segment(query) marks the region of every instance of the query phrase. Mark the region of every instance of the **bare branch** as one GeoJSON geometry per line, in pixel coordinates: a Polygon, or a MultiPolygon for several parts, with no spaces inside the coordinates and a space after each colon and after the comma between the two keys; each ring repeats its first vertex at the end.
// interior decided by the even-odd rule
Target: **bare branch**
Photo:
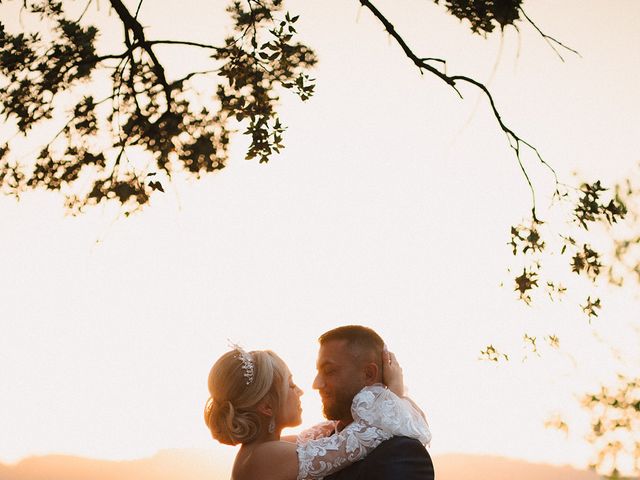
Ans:
{"type": "Polygon", "coordinates": [[[548,163],[544,161],[538,150],[531,144],[523,139],[505,124],[496,106],[492,95],[484,84],[470,77],[459,75],[450,76],[433,67],[428,61],[442,61],[438,59],[419,57],[414,53],[387,18],[368,0],[359,0],[362,6],[370,10],[373,14],[383,25],[389,34],[400,46],[408,58],[417,66],[421,73],[426,70],[439,78],[456,91],[462,99],[462,95],[457,86],[457,82],[464,82],[472,85],[481,90],[489,101],[493,114],[501,129],[506,135],[510,146],[514,151],[520,168],[530,189],[532,197],[532,213],[534,221],[538,222],[536,214],[536,203],[534,187],[526,169],[523,164],[521,156],[521,147],[525,146],[534,152],[541,163],[553,173],[557,185],[558,182],[556,172],[548,163]]]}
{"type": "Polygon", "coordinates": [[[210,70],[200,71],[191,72],[185,76],[179,79],[175,80],[172,84],[173,85],[179,85],[187,81],[193,77],[201,75],[207,75],[213,73],[218,73],[220,69],[214,69],[210,70]]]}
{"type": "Polygon", "coordinates": [[[80,22],[88,10],[90,6],[93,2],[93,0],[88,0],[83,10],[77,20],[77,22],[80,22]]]}
{"type": "Polygon", "coordinates": [[[378,20],[382,23],[389,35],[393,37],[400,46],[408,58],[410,58],[420,71],[422,74],[422,70],[426,70],[440,78],[458,93],[461,99],[463,97],[456,87],[454,81],[446,75],[427,63],[428,61],[437,59],[425,58],[419,58],[410,48],[403,39],[397,32],[395,28],[383,14],[368,0],[359,0],[362,5],[371,11],[378,20]]]}
{"type": "Polygon", "coordinates": [[[560,60],[564,62],[564,58],[555,46],[555,44],[579,56],[581,56],[579,52],[565,45],[561,42],[554,38],[544,33],[533,21],[526,13],[521,7],[519,10],[523,16],[536,30],[544,39],[554,51],[558,56],[560,60]]]}
{"type": "MultiPolygon", "coordinates": [[[[212,45],[195,42],[188,41],[170,40],[147,40],[144,44],[148,46],[159,45],[171,45],[192,46],[201,48],[206,49],[217,50],[215,51],[221,50],[221,47],[217,47],[212,45]]],[[[139,43],[134,43],[133,45],[134,49],[143,45],[139,43]]]]}

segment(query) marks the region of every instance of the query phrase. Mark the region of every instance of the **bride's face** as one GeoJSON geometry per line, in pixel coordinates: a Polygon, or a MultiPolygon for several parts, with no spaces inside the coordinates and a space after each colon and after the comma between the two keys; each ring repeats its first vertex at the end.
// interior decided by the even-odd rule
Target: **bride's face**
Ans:
{"type": "Polygon", "coordinates": [[[279,416],[281,427],[291,427],[300,425],[302,421],[301,416],[302,411],[300,398],[304,392],[293,382],[292,376],[289,372],[286,388],[286,392],[283,399],[282,410],[279,416]]]}

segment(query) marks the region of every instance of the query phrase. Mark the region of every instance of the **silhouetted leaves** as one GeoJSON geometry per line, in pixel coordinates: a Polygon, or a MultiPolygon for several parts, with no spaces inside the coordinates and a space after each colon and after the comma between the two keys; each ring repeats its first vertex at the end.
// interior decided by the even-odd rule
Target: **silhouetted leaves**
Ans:
{"type": "MultiPolygon", "coordinates": [[[[566,293],[567,289],[559,279],[543,275],[545,264],[556,251],[561,255],[570,254],[568,265],[570,272],[583,276],[593,283],[606,271],[610,282],[622,283],[621,277],[615,273],[616,269],[612,263],[605,263],[603,254],[587,243],[578,242],[579,230],[588,231],[590,225],[609,227],[625,218],[627,214],[627,203],[631,202],[633,189],[629,184],[625,193],[618,185],[613,192],[603,186],[600,181],[584,183],[573,194],[555,192],[562,205],[569,205],[571,218],[575,221],[576,228],[566,227],[566,231],[556,232],[560,242],[558,247],[553,246],[550,252],[546,252],[549,229],[542,230],[543,222],[534,219],[528,224],[522,224],[511,227],[509,244],[514,255],[528,258],[533,255],[534,265],[524,269],[523,273],[515,278],[517,291],[521,300],[528,304],[532,302],[532,292],[537,288],[544,285],[551,299],[555,300],[566,293]]],[[[617,258],[629,249],[633,249],[639,238],[634,237],[615,242],[617,258]]],[[[580,306],[581,310],[591,319],[597,315],[597,309],[601,308],[600,299],[580,306]]],[[[640,260],[637,265],[640,279],[640,260]]],[[[550,244],[556,245],[557,241],[550,244]]]]}
{"type": "Polygon", "coordinates": [[[623,457],[627,457],[635,467],[636,471],[640,471],[640,438],[638,434],[640,430],[640,377],[631,377],[619,374],[614,386],[601,386],[599,391],[586,393],[582,397],[582,404],[591,415],[591,427],[587,440],[593,445],[596,452],[592,467],[609,472],[609,478],[619,478],[618,466],[623,457]]]}
{"type": "Polygon", "coordinates": [[[601,302],[599,298],[592,299],[590,296],[586,300],[585,304],[581,306],[583,312],[587,314],[590,322],[593,317],[598,317],[597,310],[601,309],[601,302]]]}
{"type": "Polygon", "coordinates": [[[299,18],[287,12],[281,17],[282,2],[278,0],[253,0],[233,1],[227,9],[234,23],[234,33],[219,47],[172,40],[183,48],[200,48],[212,51],[212,72],[217,74],[213,106],[195,106],[188,81],[191,77],[208,72],[193,72],[182,78],[171,81],[153,47],[166,41],[147,40],[141,23],[129,12],[121,0],[109,0],[124,28],[122,47],[114,53],[97,55],[94,45],[98,29],[66,17],[61,1],[24,1],[25,11],[53,25],[52,40],[44,41],[39,33],[9,33],[0,24],[0,76],[8,87],[0,91],[0,119],[14,122],[20,132],[26,136],[34,125],[54,118],[60,93],[76,93],[76,86],[97,71],[110,72],[112,90],[107,95],[97,92],[83,96],[67,114],[65,126],[41,150],[40,155],[31,162],[9,161],[9,144],[0,149],[0,188],[6,193],[17,195],[26,189],[41,188],[66,192],[66,207],[75,214],[86,206],[112,200],[123,204],[125,212],[135,211],[148,202],[153,191],[164,191],[160,181],[142,182],[149,171],[160,172],[168,180],[174,172],[183,171],[196,177],[225,168],[233,122],[247,125],[243,132],[251,138],[246,158],[266,162],[283,148],[284,127],[277,114],[278,90],[288,89],[305,101],[314,93],[314,82],[305,71],[316,63],[315,53],[297,40],[294,24],[299,18]]]}
{"type": "Polygon", "coordinates": [[[547,288],[547,292],[549,296],[552,301],[560,297],[566,293],[567,290],[568,289],[559,282],[555,283],[551,281],[547,281],[546,284],[547,288]]]}
{"type": "Polygon", "coordinates": [[[605,220],[610,223],[614,223],[623,218],[626,213],[626,207],[617,196],[607,202],[601,198],[603,192],[608,190],[601,185],[600,181],[597,181],[592,184],[585,183],[581,185],[580,190],[582,194],[578,201],[574,211],[575,218],[583,228],[588,229],[588,224],[596,221],[605,220]]]}
{"type": "Polygon", "coordinates": [[[497,1],[475,0],[433,0],[437,3],[443,3],[451,14],[462,20],[469,20],[472,31],[476,33],[491,33],[497,25],[503,30],[507,25],[513,25],[520,18],[521,0],[501,0],[497,1]]]}
{"type": "MultiPolygon", "coordinates": [[[[94,44],[99,32],[95,27],[67,17],[62,2],[51,0],[23,0],[23,10],[41,18],[43,25],[53,24],[53,40],[43,41],[40,33],[8,33],[0,23],[0,77],[8,85],[0,94],[0,119],[14,122],[21,133],[26,134],[35,124],[54,118],[60,93],[75,94],[78,83],[90,80],[95,72],[110,72],[112,89],[109,94],[93,92],[75,107],[63,131],[47,144],[48,154],[38,160],[37,178],[33,180],[31,162],[0,163],[0,185],[4,192],[16,195],[29,188],[61,189],[67,196],[67,205],[74,213],[102,201],[127,199],[126,212],[140,208],[139,200],[148,201],[154,189],[140,180],[150,171],[158,171],[169,181],[174,172],[183,171],[196,177],[224,168],[227,161],[230,135],[240,123],[242,133],[251,138],[246,157],[264,163],[284,147],[283,135],[285,128],[277,112],[280,91],[287,88],[305,102],[315,92],[315,81],[308,72],[316,62],[315,54],[309,47],[297,41],[297,16],[284,11],[282,0],[232,0],[227,9],[233,25],[232,32],[222,45],[206,45],[179,39],[163,40],[148,39],[138,14],[132,15],[122,0],[109,0],[110,12],[115,12],[123,27],[122,43],[109,52],[97,55],[94,44]],[[202,72],[193,71],[174,81],[153,48],[161,43],[211,51],[212,69],[202,72]],[[211,88],[215,105],[195,106],[188,81],[196,75],[217,75],[211,88]],[[75,138],[76,134],[111,139],[106,146],[75,138]],[[138,192],[141,187],[145,194],[125,194],[121,192],[138,192]],[[75,150],[79,152],[77,159],[70,158],[75,150]],[[105,195],[110,187],[114,195],[105,195]]],[[[513,24],[523,16],[545,39],[550,40],[526,15],[519,0],[442,0],[447,12],[469,22],[471,31],[484,34],[513,24]]],[[[361,1],[401,45],[403,51],[420,69],[436,75],[459,93],[456,82],[468,83],[480,89],[490,101],[494,115],[520,162],[520,148],[529,147],[547,167],[535,148],[520,137],[503,122],[489,91],[482,83],[463,75],[448,76],[430,63],[439,59],[417,57],[393,28],[389,20],[368,1],[361,1]]]]}
{"type": "Polygon", "coordinates": [[[544,424],[546,428],[550,428],[558,430],[562,432],[568,436],[569,430],[569,425],[563,420],[561,416],[557,415],[553,415],[553,416],[546,420],[544,424]]]}
{"type": "MultiPolygon", "coordinates": [[[[634,177],[629,177],[612,190],[606,189],[598,182],[582,185],[569,212],[573,224],[577,230],[575,237],[562,232],[560,254],[568,253],[569,265],[572,272],[583,277],[593,286],[605,278],[611,285],[622,286],[624,281],[633,281],[635,288],[640,281],[640,237],[638,233],[640,217],[640,190],[634,177]],[[601,245],[597,251],[589,245],[575,239],[598,233],[608,242],[601,245]]],[[[586,439],[593,447],[594,457],[592,466],[610,478],[621,479],[621,467],[635,466],[636,476],[640,469],[640,382],[639,378],[620,375],[610,386],[602,386],[600,390],[582,396],[582,405],[591,416],[590,432],[586,439]]],[[[601,318],[604,326],[603,303],[599,295],[592,294],[580,301],[579,307],[591,323],[594,318],[601,318]]],[[[557,417],[549,424],[567,433],[569,426],[557,417]]],[[[550,345],[556,341],[550,338],[550,345]]]]}
{"type": "Polygon", "coordinates": [[[539,357],[540,355],[539,350],[538,352],[537,338],[536,336],[532,336],[527,333],[526,332],[523,336],[523,342],[528,353],[532,353],[539,357]]]}
{"type": "Polygon", "coordinates": [[[164,189],[162,185],[159,181],[152,181],[147,185],[153,190],[160,190],[158,191],[164,192],[164,189]]]}
{"type": "Polygon", "coordinates": [[[97,63],[94,44],[98,31],[94,26],[83,27],[78,23],[64,18],[61,2],[43,1],[39,2],[27,2],[31,12],[53,22],[53,40],[43,41],[39,33],[10,35],[2,27],[0,47],[0,75],[6,79],[7,87],[0,90],[1,117],[15,119],[20,130],[26,134],[40,120],[51,118],[54,110],[54,98],[61,92],[69,89],[82,80],[87,80],[97,63]]]}
{"type": "Polygon", "coordinates": [[[509,359],[508,355],[500,352],[492,345],[488,345],[485,349],[480,352],[481,357],[480,358],[487,361],[496,362],[503,360],[508,361],[509,359]]]}
{"type": "Polygon", "coordinates": [[[530,291],[538,286],[538,272],[533,269],[528,269],[525,267],[522,274],[515,278],[515,291],[519,292],[519,298],[525,302],[530,305],[531,301],[530,291]]]}
{"type": "Polygon", "coordinates": [[[572,271],[578,274],[586,274],[591,280],[595,280],[600,273],[602,266],[600,259],[600,254],[592,249],[591,247],[585,244],[582,248],[582,251],[578,251],[573,257],[571,263],[572,271]]]}
{"type": "Polygon", "coordinates": [[[556,349],[560,347],[560,342],[559,338],[555,335],[549,335],[545,337],[545,340],[550,347],[556,349]]]}
{"type": "Polygon", "coordinates": [[[539,252],[543,251],[545,247],[545,243],[542,239],[537,228],[538,222],[533,221],[531,226],[520,225],[511,227],[511,240],[509,244],[512,246],[513,254],[517,255],[519,250],[521,254],[526,254],[529,252],[539,252]]]}

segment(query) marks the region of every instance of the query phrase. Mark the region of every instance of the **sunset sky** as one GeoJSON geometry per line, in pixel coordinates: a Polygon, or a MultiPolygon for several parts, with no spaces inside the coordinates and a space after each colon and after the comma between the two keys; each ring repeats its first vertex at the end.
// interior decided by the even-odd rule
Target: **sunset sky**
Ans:
{"type": "MultiPolygon", "coordinates": [[[[124,219],[115,208],[99,206],[76,218],[65,216],[62,196],[43,192],[0,198],[0,327],[0,462],[14,462],[31,455],[63,453],[96,458],[129,459],[150,455],[162,448],[209,447],[235,454],[235,448],[215,446],[202,420],[208,370],[231,340],[251,349],[273,349],[287,362],[303,391],[304,426],[321,420],[319,396],[312,389],[318,335],[337,325],[355,323],[371,326],[383,336],[402,364],[410,395],[426,410],[433,432],[432,453],[482,453],[584,467],[592,454],[576,434],[569,437],[543,428],[547,417],[560,412],[577,424],[585,420],[575,396],[611,377],[617,365],[603,337],[623,352],[633,352],[638,340],[631,327],[640,306],[628,290],[604,289],[605,308],[590,327],[573,300],[552,304],[542,298],[530,308],[517,301],[512,286],[509,228],[530,212],[530,195],[511,149],[477,90],[463,87],[463,101],[439,79],[419,72],[358,1],[289,0],[286,8],[299,15],[300,36],[318,53],[317,94],[304,104],[284,91],[280,116],[288,126],[283,153],[266,165],[243,160],[246,139],[236,136],[228,168],[199,181],[180,181],[165,188],[142,213],[124,219]],[[523,359],[522,333],[560,336],[562,349],[523,359]],[[498,365],[478,361],[479,353],[489,342],[511,352],[513,361],[498,365]]],[[[447,72],[471,75],[489,85],[506,122],[533,144],[567,181],[599,178],[609,184],[638,171],[637,140],[640,136],[640,1],[530,0],[523,7],[544,31],[580,52],[580,57],[563,51],[564,63],[528,23],[482,39],[429,0],[374,1],[419,55],[448,59],[447,72]]],[[[175,2],[146,0],[139,15],[149,37],[220,43],[227,24],[222,1],[175,2]]],[[[197,50],[157,49],[171,76],[199,66],[204,59],[197,50]]],[[[552,177],[527,153],[524,160],[540,190],[540,209],[544,218],[552,177]]],[[[108,15],[107,2],[94,2],[87,15],[106,26],[102,41],[120,41],[121,31],[108,15]]],[[[0,17],[10,32],[21,28],[15,0],[0,6],[0,17]]],[[[590,291],[576,282],[580,301],[590,291]]]]}

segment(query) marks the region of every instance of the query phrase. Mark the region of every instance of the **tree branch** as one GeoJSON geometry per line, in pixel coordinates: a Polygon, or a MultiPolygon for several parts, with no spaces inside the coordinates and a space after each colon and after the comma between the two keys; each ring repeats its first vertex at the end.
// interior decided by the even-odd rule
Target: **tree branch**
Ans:
{"type": "Polygon", "coordinates": [[[554,45],[555,44],[579,56],[581,56],[579,52],[565,45],[561,42],[554,38],[544,33],[533,21],[526,13],[522,8],[518,8],[520,12],[526,20],[530,23],[549,45],[564,63],[564,58],[557,49],[554,45]]]}
{"type": "Polygon", "coordinates": [[[127,50],[119,54],[109,54],[97,56],[78,62],[78,64],[97,63],[107,60],[116,59],[123,59],[132,53],[132,51],[138,48],[144,48],[144,45],[150,46],[159,45],[171,45],[190,46],[219,51],[223,49],[222,47],[218,47],[211,45],[188,41],[168,40],[147,40],[144,44],[137,42],[131,43],[127,50]]]}
{"type": "MultiPolygon", "coordinates": [[[[199,47],[204,49],[221,50],[222,48],[211,45],[188,41],[170,40],[148,40],[144,43],[149,46],[158,45],[175,45],[190,46],[199,47]]],[[[134,43],[133,46],[138,47],[142,45],[138,43],[134,43]]]]}
{"type": "MultiPolygon", "coordinates": [[[[171,107],[171,88],[166,79],[164,68],[157,58],[152,48],[148,43],[145,37],[144,31],[142,26],[136,18],[131,15],[121,0],[109,0],[112,6],[122,21],[126,29],[130,30],[133,34],[139,46],[145,50],[151,59],[154,73],[156,74],[161,85],[163,86],[167,103],[167,108],[171,107]]],[[[133,47],[129,46],[130,50],[133,47]]]]}
{"type": "MultiPolygon", "coordinates": [[[[370,10],[373,14],[383,25],[388,33],[400,46],[408,58],[417,66],[421,73],[426,70],[439,78],[456,91],[462,99],[462,95],[457,86],[457,82],[464,82],[472,85],[481,90],[489,101],[493,114],[501,129],[506,135],[510,146],[514,151],[520,168],[530,189],[532,197],[532,212],[533,220],[537,223],[535,191],[527,171],[523,164],[521,156],[521,145],[526,146],[534,152],[541,163],[553,173],[557,185],[558,183],[556,172],[542,157],[535,147],[523,139],[505,124],[496,106],[492,95],[484,84],[472,78],[461,75],[449,76],[430,65],[426,62],[436,60],[445,63],[439,59],[421,58],[414,53],[387,18],[368,0],[359,0],[362,6],[370,10]]],[[[541,33],[546,38],[551,38],[541,33]]]]}
{"type": "Polygon", "coordinates": [[[454,81],[446,75],[427,63],[427,61],[436,60],[443,62],[442,60],[427,58],[419,58],[410,48],[403,39],[397,32],[395,28],[383,14],[368,0],[359,0],[362,5],[363,6],[371,11],[378,20],[382,23],[386,30],[396,41],[400,46],[408,58],[410,58],[420,71],[422,73],[423,68],[438,77],[454,89],[461,99],[463,97],[456,87],[454,81]]]}
{"type": "Polygon", "coordinates": [[[93,1],[94,0],[88,0],[82,12],[76,21],[76,22],[80,22],[88,10],[93,1]]]}

